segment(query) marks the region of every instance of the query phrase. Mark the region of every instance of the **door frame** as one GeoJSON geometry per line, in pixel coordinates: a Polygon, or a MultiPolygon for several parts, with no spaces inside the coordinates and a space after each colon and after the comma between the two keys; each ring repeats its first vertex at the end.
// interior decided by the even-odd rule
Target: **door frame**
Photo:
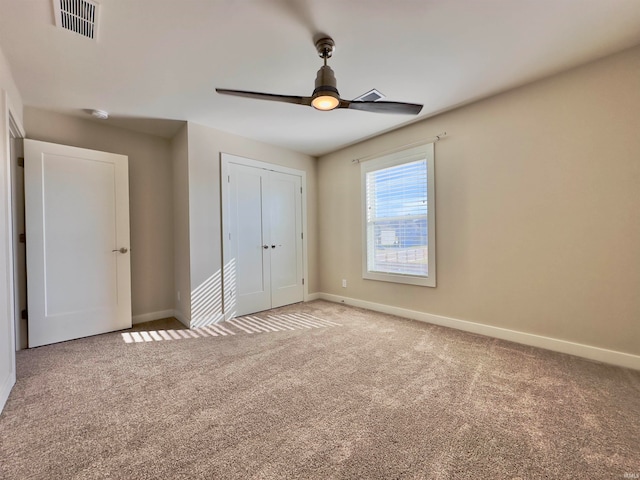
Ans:
{"type": "Polygon", "coordinates": [[[226,294],[231,280],[226,267],[231,260],[229,243],[230,221],[228,197],[229,193],[229,184],[228,179],[229,167],[232,163],[301,177],[302,193],[301,197],[302,223],[302,247],[303,277],[304,281],[303,290],[303,302],[308,301],[308,263],[307,206],[307,187],[305,171],[266,162],[255,160],[229,153],[221,152],[221,174],[220,179],[221,185],[222,243],[222,304],[224,320],[231,320],[233,312],[227,310],[228,300],[226,294]]]}
{"type": "Polygon", "coordinates": [[[23,312],[27,312],[26,257],[26,243],[20,234],[25,233],[24,182],[24,166],[19,164],[20,157],[24,161],[24,154],[23,141],[26,135],[15,124],[10,126],[10,141],[15,141],[16,151],[12,150],[10,144],[11,159],[10,157],[11,186],[12,190],[11,197],[12,226],[13,230],[12,240],[13,256],[13,275],[15,330],[15,347],[16,351],[28,348],[28,324],[23,312]]]}
{"type": "MultiPolygon", "coordinates": [[[[11,154],[23,155],[23,151],[19,152],[12,152],[10,142],[9,145],[10,177],[9,179],[11,186],[10,200],[11,204],[11,232],[12,242],[11,246],[12,250],[11,254],[12,266],[12,282],[11,282],[14,316],[14,345],[16,351],[23,349],[19,339],[27,333],[22,331],[22,312],[21,306],[18,300],[18,290],[16,274],[18,268],[24,269],[26,274],[26,264],[18,265],[17,251],[18,237],[19,233],[15,228],[17,224],[13,214],[17,213],[24,216],[24,198],[23,201],[23,207],[21,212],[16,212],[15,208],[16,192],[14,188],[14,177],[16,174],[15,168],[21,168],[14,161],[11,154]]],[[[12,111],[11,105],[9,105],[9,134],[8,141],[11,142],[11,139],[22,140],[26,138],[26,134],[21,124],[17,122],[12,111]]],[[[23,180],[21,193],[24,197],[24,182],[23,180]]],[[[24,305],[25,310],[27,305],[24,305]]]]}
{"type": "Polygon", "coordinates": [[[0,355],[10,354],[10,369],[9,376],[5,379],[0,379],[0,410],[1,412],[16,381],[16,336],[16,328],[14,316],[15,306],[14,265],[14,254],[13,241],[15,234],[13,226],[13,182],[11,164],[11,138],[25,138],[25,133],[15,109],[11,103],[8,94],[5,90],[0,89],[0,161],[2,161],[0,178],[3,178],[5,210],[5,224],[0,227],[4,230],[5,249],[0,255],[4,255],[6,264],[6,281],[7,291],[0,293],[0,295],[5,296],[7,301],[6,310],[0,313],[7,320],[8,332],[0,332],[8,335],[10,352],[0,351],[0,355]]]}

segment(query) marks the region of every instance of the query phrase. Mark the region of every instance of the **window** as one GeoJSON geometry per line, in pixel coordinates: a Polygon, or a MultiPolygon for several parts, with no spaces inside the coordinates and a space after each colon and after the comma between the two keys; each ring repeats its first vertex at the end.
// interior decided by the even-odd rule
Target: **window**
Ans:
{"type": "Polygon", "coordinates": [[[363,227],[363,278],[375,280],[436,287],[435,253],[434,152],[433,144],[428,144],[377,158],[361,164],[364,217],[363,227]]]}

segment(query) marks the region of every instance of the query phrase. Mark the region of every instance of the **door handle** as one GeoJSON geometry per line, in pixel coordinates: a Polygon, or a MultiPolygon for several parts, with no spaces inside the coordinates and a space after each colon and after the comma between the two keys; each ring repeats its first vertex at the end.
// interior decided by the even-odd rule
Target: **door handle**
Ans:
{"type": "Polygon", "coordinates": [[[122,247],[119,249],[115,249],[111,251],[114,252],[118,252],[123,254],[128,252],[128,249],[126,247],[122,247]]]}
{"type": "Polygon", "coordinates": [[[272,250],[273,249],[276,248],[276,245],[271,245],[272,250]]]}
{"type": "Polygon", "coordinates": [[[263,245],[262,247],[263,249],[267,249],[270,247],[267,245],[263,245]]]}

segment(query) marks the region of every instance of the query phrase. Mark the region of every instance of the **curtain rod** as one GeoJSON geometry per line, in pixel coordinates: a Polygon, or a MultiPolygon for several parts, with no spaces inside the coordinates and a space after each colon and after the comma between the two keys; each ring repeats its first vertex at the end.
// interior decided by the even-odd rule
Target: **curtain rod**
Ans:
{"type": "Polygon", "coordinates": [[[384,151],[358,158],[352,159],[352,163],[358,164],[362,161],[367,160],[384,155],[393,153],[412,147],[426,144],[436,142],[447,136],[447,132],[443,132],[426,140],[423,139],[419,141],[398,146],[384,151]]]}

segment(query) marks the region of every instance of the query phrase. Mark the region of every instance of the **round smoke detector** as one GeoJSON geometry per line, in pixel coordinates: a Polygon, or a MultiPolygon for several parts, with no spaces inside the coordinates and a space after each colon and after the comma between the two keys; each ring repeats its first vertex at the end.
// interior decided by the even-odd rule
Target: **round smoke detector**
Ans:
{"type": "Polygon", "coordinates": [[[101,110],[97,110],[95,109],[91,111],[91,115],[94,117],[98,119],[105,120],[109,118],[109,116],[108,112],[101,110]]]}

